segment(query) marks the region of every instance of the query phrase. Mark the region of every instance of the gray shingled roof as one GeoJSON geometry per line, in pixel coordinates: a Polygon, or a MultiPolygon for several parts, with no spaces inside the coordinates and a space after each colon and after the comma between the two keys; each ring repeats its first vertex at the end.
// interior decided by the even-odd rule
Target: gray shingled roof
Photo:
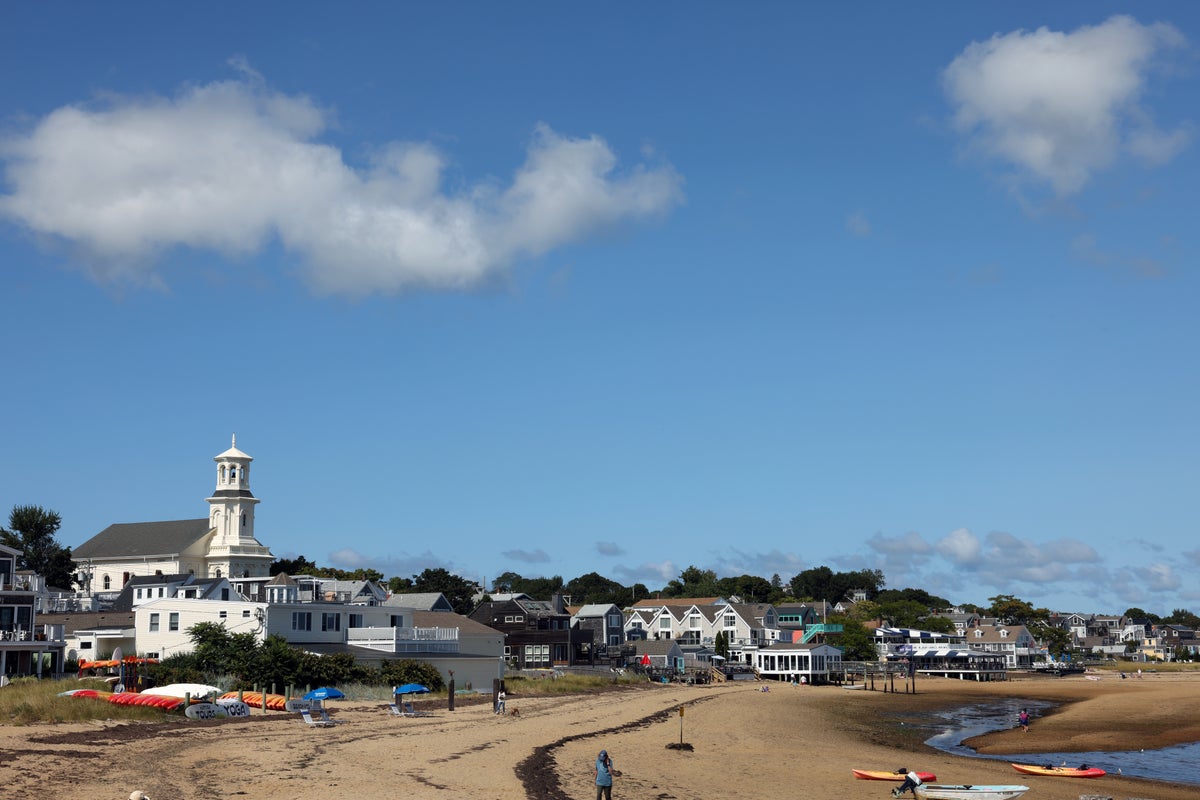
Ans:
{"type": "Polygon", "coordinates": [[[211,530],[209,519],[201,519],[138,523],[113,524],[72,551],[72,558],[77,561],[89,558],[117,558],[133,556],[170,555],[181,553],[211,530]]]}

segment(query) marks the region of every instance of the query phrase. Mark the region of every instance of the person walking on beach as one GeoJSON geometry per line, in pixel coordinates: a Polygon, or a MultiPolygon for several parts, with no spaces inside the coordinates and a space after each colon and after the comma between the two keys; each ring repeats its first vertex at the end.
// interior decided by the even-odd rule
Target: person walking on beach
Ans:
{"type": "Polygon", "coordinates": [[[918,774],[914,771],[904,768],[900,768],[897,772],[905,775],[904,782],[898,787],[892,790],[892,797],[899,797],[903,795],[905,791],[910,791],[916,798],[916,787],[921,785],[921,780],[918,774]]]}
{"type": "Polygon", "coordinates": [[[1029,728],[1030,718],[1026,709],[1022,709],[1019,714],[1018,721],[1020,726],[1024,732],[1028,732],[1029,728]]]}
{"type": "Polygon", "coordinates": [[[595,762],[594,771],[596,790],[596,800],[611,800],[613,777],[613,762],[606,750],[601,750],[595,762]]]}

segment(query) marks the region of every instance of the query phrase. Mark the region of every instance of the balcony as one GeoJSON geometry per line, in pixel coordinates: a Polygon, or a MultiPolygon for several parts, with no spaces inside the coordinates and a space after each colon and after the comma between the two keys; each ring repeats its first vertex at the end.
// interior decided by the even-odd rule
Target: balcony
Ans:
{"type": "Polygon", "coordinates": [[[347,630],[347,644],[390,653],[455,653],[459,652],[458,628],[406,627],[408,628],[351,628],[347,630]]]}

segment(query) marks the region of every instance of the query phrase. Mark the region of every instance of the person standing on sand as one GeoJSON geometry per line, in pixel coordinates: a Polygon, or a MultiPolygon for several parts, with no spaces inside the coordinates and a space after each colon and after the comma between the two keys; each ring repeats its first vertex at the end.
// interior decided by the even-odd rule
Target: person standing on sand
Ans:
{"type": "Polygon", "coordinates": [[[1022,709],[1018,716],[1019,726],[1022,728],[1023,732],[1028,732],[1030,720],[1029,714],[1026,709],[1022,709]]]}
{"type": "Polygon", "coordinates": [[[606,750],[601,750],[595,762],[594,771],[596,790],[596,800],[601,800],[602,796],[606,800],[611,800],[613,777],[613,762],[606,750]]]}

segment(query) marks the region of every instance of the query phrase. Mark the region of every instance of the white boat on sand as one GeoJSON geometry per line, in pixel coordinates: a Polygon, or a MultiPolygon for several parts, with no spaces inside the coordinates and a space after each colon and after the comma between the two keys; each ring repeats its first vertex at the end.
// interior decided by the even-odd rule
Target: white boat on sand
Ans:
{"type": "Polygon", "coordinates": [[[1028,791],[1029,787],[1022,785],[979,785],[961,784],[957,785],[941,784],[923,784],[914,788],[918,800],[1013,800],[1020,797],[1028,791]]]}

